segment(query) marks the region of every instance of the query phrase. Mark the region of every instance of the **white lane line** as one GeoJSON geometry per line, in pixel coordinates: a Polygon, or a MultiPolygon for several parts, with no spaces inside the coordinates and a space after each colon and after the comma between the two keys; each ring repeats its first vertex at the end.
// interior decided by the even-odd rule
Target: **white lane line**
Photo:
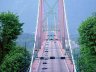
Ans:
{"type": "MultiPolygon", "coordinates": [[[[69,68],[65,60],[64,61],[64,62],[66,66],[68,72],[70,72],[69,68]]],[[[60,48],[60,50],[60,51],[63,56],[63,52],[61,50],[63,48],[60,48]]],[[[61,47],[60,45],[61,45],[59,42],[57,43],[59,47],[61,47]]]]}
{"type": "Polygon", "coordinates": [[[69,68],[65,60],[64,61],[65,65],[68,71],[69,72],[70,72],[69,68]]]}
{"type": "MultiPolygon", "coordinates": [[[[39,72],[40,71],[39,68],[40,70],[41,60],[39,58],[39,63],[37,69],[37,71],[35,72],[39,72]]],[[[43,51],[42,56],[43,56],[45,44],[43,47],[43,51]]],[[[46,44],[46,42],[43,43],[46,44]]]]}

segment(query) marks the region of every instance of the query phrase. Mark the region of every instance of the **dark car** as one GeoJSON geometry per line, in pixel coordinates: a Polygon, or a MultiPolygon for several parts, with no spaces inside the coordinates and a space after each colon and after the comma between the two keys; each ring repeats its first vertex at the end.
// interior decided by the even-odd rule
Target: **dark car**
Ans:
{"type": "Polygon", "coordinates": [[[52,38],[49,40],[54,40],[52,38]]]}
{"type": "Polygon", "coordinates": [[[47,64],[47,62],[43,62],[43,64],[47,64]]]}
{"type": "Polygon", "coordinates": [[[45,59],[43,58],[45,57],[40,57],[41,60],[45,59]]]}
{"type": "Polygon", "coordinates": [[[49,58],[51,59],[55,59],[55,57],[53,56],[51,57],[49,58]]]}
{"type": "Polygon", "coordinates": [[[65,57],[60,57],[60,59],[65,59],[65,57]]]}
{"type": "Polygon", "coordinates": [[[49,51],[44,51],[47,52],[49,51]]]}
{"type": "Polygon", "coordinates": [[[44,70],[48,68],[44,67],[42,69],[44,70]]]}

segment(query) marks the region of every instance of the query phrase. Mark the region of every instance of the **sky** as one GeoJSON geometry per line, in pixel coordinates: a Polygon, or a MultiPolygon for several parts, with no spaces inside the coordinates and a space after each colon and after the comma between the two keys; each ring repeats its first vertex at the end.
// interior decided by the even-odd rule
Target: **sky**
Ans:
{"type": "MultiPolygon", "coordinates": [[[[23,28],[24,33],[29,33],[31,34],[36,31],[35,30],[37,20],[38,4],[38,0],[0,0],[0,12],[3,12],[10,11],[18,15],[20,19],[20,21],[24,23],[23,28]]],[[[78,29],[79,26],[82,22],[83,21],[88,17],[92,15],[93,12],[96,12],[96,0],[65,0],[66,11],[68,23],[69,28],[69,32],[71,36],[73,35],[77,35],[78,33],[77,29],[78,29]]],[[[50,0],[49,4],[50,3],[54,2],[54,0],[50,0]]]]}

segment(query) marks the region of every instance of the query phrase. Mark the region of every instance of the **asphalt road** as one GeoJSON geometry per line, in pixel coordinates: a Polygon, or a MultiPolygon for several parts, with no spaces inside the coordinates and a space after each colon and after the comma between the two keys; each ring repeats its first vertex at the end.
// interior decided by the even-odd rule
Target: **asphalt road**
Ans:
{"type": "Polygon", "coordinates": [[[40,61],[37,72],[69,72],[67,65],[65,61],[65,59],[61,59],[60,57],[64,57],[64,53],[62,53],[62,51],[60,47],[61,47],[59,41],[58,40],[56,41],[52,40],[48,40],[48,42],[47,40],[44,46],[44,50],[42,56],[43,57],[45,58],[41,60],[40,61]],[[55,59],[50,59],[50,57],[55,57],[55,59]]]}

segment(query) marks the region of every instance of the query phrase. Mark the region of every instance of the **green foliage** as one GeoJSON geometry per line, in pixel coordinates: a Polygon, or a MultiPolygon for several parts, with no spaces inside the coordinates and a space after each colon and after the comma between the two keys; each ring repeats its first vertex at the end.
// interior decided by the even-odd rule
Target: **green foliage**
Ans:
{"type": "Polygon", "coordinates": [[[0,69],[2,70],[0,72],[26,72],[26,70],[28,67],[30,63],[30,54],[29,54],[27,50],[26,52],[26,49],[18,47],[16,47],[12,50],[11,50],[9,54],[5,56],[5,57],[0,69]]]}
{"type": "Polygon", "coordinates": [[[79,42],[81,49],[81,56],[79,61],[80,71],[81,72],[96,72],[96,16],[91,16],[93,17],[90,17],[82,23],[80,27],[79,28],[79,33],[80,35],[79,42]]]}
{"type": "Polygon", "coordinates": [[[25,49],[20,47],[16,47],[15,39],[16,40],[18,36],[19,35],[20,35],[22,31],[22,27],[23,23],[20,23],[18,16],[17,16],[14,14],[10,12],[6,12],[8,13],[0,13],[0,72],[26,72],[27,68],[29,67],[30,61],[30,56],[29,52],[25,49]]]}
{"type": "Polygon", "coordinates": [[[96,30],[95,32],[96,28],[96,17],[92,16],[93,17],[90,17],[85,21],[82,23],[79,29],[80,39],[79,40],[81,45],[87,46],[87,48],[91,49],[88,51],[92,51],[90,52],[94,54],[95,53],[96,43],[96,30]]]}
{"type": "Polygon", "coordinates": [[[10,12],[2,12],[4,13],[0,13],[0,63],[1,65],[1,60],[2,62],[4,56],[11,50],[12,46],[16,45],[14,44],[16,43],[14,43],[17,38],[17,37],[22,31],[22,27],[23,23],[20,23],[18,16],[17,16],[14,14],[10,12]]]}
{"type": "Polygon", "coordinates": [[[4,46],[5,45],[15,40],[16,38],[17,40],[17,36],[22,32],[22,27],[21,29],[22,23],[20,23],[18,16],[17,16],[14,14],[10,12],[6,12],[8,13],[1,13],[0,16],[0,41],[3,42],[4,46]]]}

